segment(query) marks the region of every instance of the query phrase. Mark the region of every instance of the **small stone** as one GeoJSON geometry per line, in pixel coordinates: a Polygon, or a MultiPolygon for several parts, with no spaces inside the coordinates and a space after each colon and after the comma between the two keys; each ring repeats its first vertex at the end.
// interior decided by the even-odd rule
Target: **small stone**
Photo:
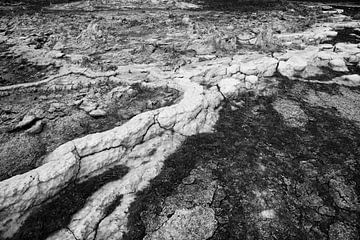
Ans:
{"type": "Polygon", "coordinates": [[[154,108],[156,104],[156,103],[151,100],[147,100],[146,103],[146,109],[154,109],[154,108]]]}
{"type": "Polygon", "coordinates": [[[235,111],[239,109],[237,106],[231,105],[230,109],[231,107],[231,111],[235,111]]]}
{"type": "Polygon", "coordinates": [[[190,16],[184,16],[182,19],[182,23],[186,25],[190,24],[191,22],[190,18],[188,17],[190,16]]]}
{"type": "Polygon", "coordinates": [[[47,55],[49,56],[47,57],[54,58],[62,58],[65,54],[59,51],[53,50],[54,51],[50,51],[47,55]]]}
{"type": "Polygon", "coordinates": [[[324,10],[329,10],[333,9],[333,7],[328,5],[324,5],[320,7],[324,10]]]}
{"type": "Polygon", "coordinates": [[[356,74],[353,74],[349,75],[345,75],[341,77],[346,81],[349,81],[355,84],[359,84],[360,82],[360,75],[356,74]]]}
{"type": "Polygon", "coordinates": [[[320,50],[324,50],[331,49],[334,47],[332,44],[321,44],[320,46],[320,50]]]}
{"type": "Polygon", "coordinates": [[[37,134],[41,132],[43,128],[43,122],[40,120],[36,122],[31,128],[26,131],[27,133],[32,134],[37,134]]]}
{"type": "Polygon", "coordinates": [[[77,100],[73,102],[73,105],[78,106],[83,102],[83,99],[79,99],[81,100],[77,100]]]}
{"type": "Polygon", "coordinates": [[[57,102],[53,103],[52,102],[51,106],[57,109],[59,109],[63,106],[59,103],[57,102]]]}
{"type": "Polygon", "coordinates": [[[225,28],[228,30],[234,30],[235,29],[234,25],[229,25],[225,28]]]}
{"type": "Polygon", "coordinates": [[[260,217],[264,219],[273,219],[275,216],[275,211],[272,209],[268,210],[265,210],[261,212],[260,213],[260,217]]]}
{"type": "Polygon", "coordinates": [[[331,37],[336,37],[338,34],[338,32],[334,31],[329,31],[325,32],[326,36],[331,37]]]}
{"type": "Polygon", "coordinates": [[[56,111],[56,108],[55,107],[51,105],[49,109],[48,110],[49,113],[52,113],[56,111]]]}
{"type": "Polygon", "coordinates": [[[229,98],[237,96],[237,95],[242,86],[243,88],[243,84],[240,80],[233,78],[224,78],[226,79],[222,79],[218,84],[219,87],[221,92],[225,97],[229,98]]]}
{"type": "Polygon", "coordinates": [[[247,81],[245,81],[245,88],[249,90],[249,89],[253,89],[251,88],[253,87],[251,83],[247,81]]]}
{"type": "Polygon", "coordinates": [[[348,60],[349,63],[358,63],[360,59],[359,58],[359,57],[355,55],[351,55],[348,60]]]}
{"type": "Polygon", "coordinates": [[[251,76],[246,76],[245,79],[246,82],[251,82],[249,83],[254,84],[258,82],[258,77],[254,75],[249,75],[251,76]]]}
{"type": "Polygon", "coordinates": [[[216,55],[212,54],[207,54],[209,55],[202,55],[199,59],[199,61],[204,61],[216,59],[216,55]]]}
{"type": "Polygon", "coordinates": [[[98,103],[93,102],[88,100],[89,99],[85,99],[82,103],[79,108],[87,112],[90,112],[94,110],[98,107],[98,103]]]}
{"type": "Polygon", "coordinates": [[[249,40],[249,44],[254,45],[255,45],[256,41],[256,38],[251,39],[249,40]]]}
{"type": "Polygon", "coordinates": [[[65,48],[64,44],[60,43],[62,42],[58,42],[54,45],[53,50],[61,50],[65,48]]]}
{"type": "Polygon", "coordinates": [[[42,96],[39,96],[39,100],[43,101],[48,99],[48,97],[44,95],[40,95],[42,96]]]}
{"type": "Polygon", "coordinates": [[[338,58],[334,59],[333,59],[329,62],[330,66],[332,66],[339,67],[344,66],[346,65],[344,61],[342,59],[338,58]]]}
{"type": "Polygon", "coordinates": [[[342,72],[347,72],[349,71],[344,60],[340,58],[335,58],[337,59],[333,59],[329,62],[329,66],[333,69],[331,70],[342,72]]]}
{"type": "Polygon", "coordinates": [[[191,175],[187,177],[182,180],[182,183],[188,185],[194,183],[196,179],[195,178],[193,175],[191,175]]]}
{"type": "Polygon", "coordinates": [[[37,110],[36,108],[33,112],[34,116],[35,115],[37,119],[40,119],[45,117],[45,111],[43,109],[39,108],[37,110]]]}
{"type": "Polygon", "coordinates": [[[28,126],[32,124],[36,119],[37,118],[33,115],[26,115],[22,120],[22,121],[17,124],[15,128],[16,129],[20,129],[28,126]]]}
{"type": "Polygon", "coordinates": [[[176,1],[175,4],[176,7],[182,9],[196,9],[201,8],[198,5],[186,2],[176,1]]]}
{"type": "Polygon", "coordinates": [[[90,116],[95,117],[102,117],[106,116],[106,112],[105,111],[100,109],[95,109],[97,110],[92,110],[89,114],[90,116]]]}

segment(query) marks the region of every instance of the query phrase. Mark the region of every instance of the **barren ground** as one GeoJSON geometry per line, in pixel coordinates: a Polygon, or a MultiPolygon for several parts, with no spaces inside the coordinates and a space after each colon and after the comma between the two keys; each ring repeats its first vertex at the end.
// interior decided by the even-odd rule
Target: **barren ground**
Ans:
{"type": "Polygon", "coordinates": [[[163,2],[138,4],[133,1],[110,1],[102,1],[31,5],[27,2],[20,4],[10,1],[0,4],[0,221],[0,239],[190,239],[360,239],[360,7],[355,4],[344,6],[296,2],[261,4],[249,6],[210,4],[196,5],[180,2],[170,4],[163,2]],[[78,169],[46,178],[45,167],[66,156],[65,150],[53,151],[68,143],[75,145],[71,151],[78,164],[78,169]],[[189,106],[198,102],[198,88],[202,103],[191,113],[189,106]],[[25,183],[33,171],[38,178],[25,183]],[[223,98],[217,106],[210,105],[217,98],[223,98]],[[154,122],[141,128],[147,118],[154,122]]]}

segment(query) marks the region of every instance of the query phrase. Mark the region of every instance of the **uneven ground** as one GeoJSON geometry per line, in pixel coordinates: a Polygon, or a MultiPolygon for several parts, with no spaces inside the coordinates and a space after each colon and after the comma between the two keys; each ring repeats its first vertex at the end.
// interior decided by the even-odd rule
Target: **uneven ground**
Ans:
{"type": "Polygon", "coordinates": [[[169,4],[163,1],[143,4],[114,1],[79,2],[46,6],[11,3],[0,4],[0,227],[1,239],[203,239],[360,239],[360,39],[359,6],[353,5],[332,7],[311,3],[269,4],[262,6],[228,8],[215,2],[202,6],[179,2],[169,4]]]}

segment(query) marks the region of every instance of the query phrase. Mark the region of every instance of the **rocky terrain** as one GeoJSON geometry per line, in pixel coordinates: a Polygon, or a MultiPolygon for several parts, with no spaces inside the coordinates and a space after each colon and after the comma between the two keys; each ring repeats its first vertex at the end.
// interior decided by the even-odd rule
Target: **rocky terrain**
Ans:
{"type": "Polygon", "coordinates": [[[354,5],[290,2],[250,5],[224,6],[217,2],[139,1],[100,0],[96,1],[65,1],[52,4],[5,1],[0,8],[0,239],[72,239],[153,239],[360,239],[360,225],[360,35],[359,6],[354,5]]]}

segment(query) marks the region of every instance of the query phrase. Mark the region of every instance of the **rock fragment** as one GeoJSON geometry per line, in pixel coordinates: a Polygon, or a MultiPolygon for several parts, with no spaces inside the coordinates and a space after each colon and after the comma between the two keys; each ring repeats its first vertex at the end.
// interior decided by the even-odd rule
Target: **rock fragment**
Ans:
{"type": "Polygon", "coordinates": [[[29,126],[34,123],[34,122],[36,119],[37,118],[33,115],[26,115],[15,127],[15,129],[21,129],[29,126]]]}
{"type": "Polygon", "coordinates": [[[87,99],[86,99],[81,103],[80,108],[81,109],[89,113],[90,112],[94,110],[98,107],[98,103],[93,102],[87,99]]]}
{"type": "Polygon", "coordinates": [[[89,115],[96,118],[97,117],[102,117],[106,116],[106,112],[104,110],[100,109],[95,109],[97,110],[91,110],[93,111],[89,112],[89,115]]]}
{"type": "Polygon", "coordinates": [[[43,123],[44,125],[43,121],[40,120],[36,122],[31,128],[26,131],[27,133],[32,134],[37,134],[41,132],[43,128],[43,123]]]}
{"type": "Polygon", "coordinates": [[[229,98],[236,97],[236,96],[241,88],[244,84],[243,82],[237,79],[233,78],[224,78],[226,79],[222,79],[218,84],[218,86],[221,92],[225,97],[229,98]]]}
{"type": "Polygon", "coordinates": [[[329,65],[332,69],[332,70],[340,72],[347,72],[349,71],[344,60],[340,58],[338,58],[330,60],[329,65]]]}
{"type": "Polygon", "coordinates": [[[253,75],[249,75],[251,76],[246,76],[245,79],[245,81],[250,83],[253,84],[257,83],[258,81],[258,77],[253,75]]]}

